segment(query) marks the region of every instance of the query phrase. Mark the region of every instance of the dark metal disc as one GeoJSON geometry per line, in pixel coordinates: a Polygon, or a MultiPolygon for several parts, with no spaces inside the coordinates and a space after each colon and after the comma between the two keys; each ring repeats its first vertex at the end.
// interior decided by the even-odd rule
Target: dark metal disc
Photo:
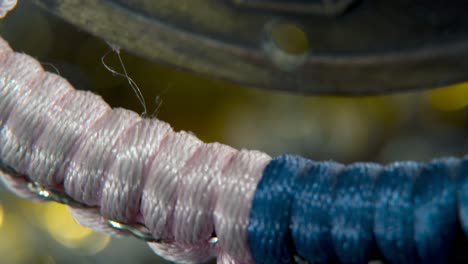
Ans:
{"type": "Polygon", "coordinates": [[[392,0],[196,0],[34,0],[40,5],[70,22],[98,36],[149,59],[168,63],[206,75],[253,86],[314,94],[374,94],[428,88],[468,80],[468,3],[463,0],[392,0]]]}

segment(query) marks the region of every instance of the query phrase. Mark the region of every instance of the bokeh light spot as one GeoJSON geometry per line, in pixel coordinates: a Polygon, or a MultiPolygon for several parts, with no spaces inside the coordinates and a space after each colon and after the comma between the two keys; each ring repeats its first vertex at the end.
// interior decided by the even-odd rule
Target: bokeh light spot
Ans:
{"type": "Polygon", "coordinates": [[[74,249],[86,255],[94,255],[106,248],[110,241],[110,235],[96,233],[90,229],[82,226],[77,223],[70,214],[65,206],[57,203],[46,203],[43,214],[43,226],[54,240],[66,247],[74,249]]]}
{"type": "Polygon", "coordinates": [[[82,248],[86,255],[90,255],[88,256],[94,255],[104,250],[109,244],[111,240],[111,236],[106,234],[93,233],[93,235],[89,237],[85,240],[82,242],[84,242],[82,248]]]}
{"type": "Polygon", "coordinates": [[[31,256],[31,251],[24,250],[31,247],[31,240],[27,239],[28,235],[23,225],[24,224],[21,217],[13,213],[5,214],[4,208],[2,206],[3,216],[3,220],[2,227],[0,230],[0,263],[30,263],[27,261],[31,256]]]}
{"type": "Polygon", "coordinates": [[[433,90],[429,92],[427,98],[429,102],[432,107],[438,110],[445,111],[455,111],[460,110],[467,106],[468,106],[468,82],[464,82],[466,83],[462,83],[441,88],[433,90]]]}
{"type": "Polygon", "coordinates": [[[292,23],[278,23],[273,26],[270,33],[271,34],[271,38],[275,45],[286,53],[291,54],[298,55],[306,53],[309,49],[309,41],[307,35],[299,26],[292,23]]]}
{"type": "Polygon", "coordinates": [[[53,238],[60,243],[68,247],[75,248],[80,242],[82,240],[89,236],[92,232],[90,229],[83,227],[76,223],[72,216],[68,212],[65,206],[55,203],[48,203],[43,214],[45,227],[46,229],[53,238]]]}
{"type": "Polygon", "coordinates": [[[3,206],[4,205],[0,204],[0,228],[2,228],[4,219],[4,211],[3,206]]]}

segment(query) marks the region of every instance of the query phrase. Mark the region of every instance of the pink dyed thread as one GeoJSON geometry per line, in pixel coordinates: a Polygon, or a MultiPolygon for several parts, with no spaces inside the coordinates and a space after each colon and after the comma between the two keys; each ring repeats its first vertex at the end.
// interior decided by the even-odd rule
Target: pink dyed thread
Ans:
{"type": "MultiPolygon", "coordinates": [[[[0,153],[1,161],[16,171],[49,188],[64,192],[74,199],[82,202],[91,208],[71,208],[71,213],[79,223],[97,230],[117,235],[121,233],[107,226],[106,218],[128,224],[141,224],[162,243],[148,243],[154,251],[169,260],[187,263],[199,263],[219,255],[218,263],[253,263],[247,243],[247,227],[252,198],[263,169],[270,160],[268,155],[257,151],[237,150],[218,143],[205,144],[191,134],[184,132],[174,132],[169,125],[159,120],[143,118],[130,111],[122,109],[111,109],[100,97],[89,92],[75,90],[66,80],[54,74],[45,72],[37,61],[26,55],[13,52],[6,42],[0,38],[0,153]],[[208,242],[214,233],[218,238],[217,244],[208,242]]],[[[34,200],[23,179],[3,172],[0,178],[6,186],[21,197],[34,200]]]]}
{"type": "Polygon", "coordinates": [[[0,0],[0,18],[2,18],[10,11],[15,8],[16,4],[17,4],[17,0],[0,0]]]}

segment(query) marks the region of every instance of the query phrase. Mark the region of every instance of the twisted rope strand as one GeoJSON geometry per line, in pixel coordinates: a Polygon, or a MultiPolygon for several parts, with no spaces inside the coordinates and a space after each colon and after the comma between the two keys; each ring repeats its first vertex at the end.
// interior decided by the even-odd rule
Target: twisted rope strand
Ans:
{"type": "MultiPolygon", "coordinates": [[[[143,225],[142,231],[149,229],[158,243],[151,246],[166,258],[179,262],[196,263],[208,260],[219,254],[230,255],[225,249],[233,250],[237,257],[249,259],[246,228],[249,219],[244,204],[233,206],[237,199],[225,198],[225,194],[236,193],[237,185],[225,184],[227,179],[260,179],[262,166],[259,162],[270,160],[264,153],[250,152],[242,159],[235,158],[239,151],[218,143],[205,144],[185,132],[174,133],[169,125],[156,119],[143,119],[125,110],[111,108],[98,96],[88,92],[74,90],[72,86],[62,78],[54,74],[45,72],[35,60],[26,55],[14,53],[3,40],[0,49],[0,113],[1,117],[0,138],[0,151],[2,163],[41,186],[45,192],[61,192],[84,205],[71,211],[80,223],[98,230],[118,234],[125,228],[117,232],[109,228],[109,218],[115,229],[121,223],[128,225],[143,225]],[[225,229],[232,233],[227,227],[217,227],[214,214],[215,208],[238,207],[238,215],[231,213],[228,221],[234,226],[238,237],[231,246],[230,234],[224,235],[225,229]],[[237,172],[231,168],[239,168],[239,172],[246,176],[225,174],[237,172]],[[220,238],[212,239],[219,234],[220,238]]],[[[25,194],[28,190],[28,184],[21,184],[24,179],[3,174],[3,182],[10,186],[10,179],[15,179],[15,185],[9,187],[25,194]]],[[[240,185],[250,192],[247,197],[252,198],[256,181],[249,180],[240,185]]],[[[228,217],[218,215],[222,220],[228,217]]],[[[235,258],[225,257],[236,262],[235,258]]],[[[248,204],[249,200],[241,199],[248,204]]]]}
{"type": "Polygon", "coordinates": [[[376,249],[389,263],[440,263],[455,262],[455,249],[461,245],[464,251],[468,246],[468,233],[466,217],[466,185],[468,156],[462,159],[448,158],[433,160],[426,164],[414,162],[397,162],[384,167],[369,163],[358,163],[346,166],[333,162],[314,162],[297,156],[283,155],[272,160],[265,169],[253,200],[248,229],[250,247],[256,263],[291,263],[297,256],[311,263],[327,263],[339,261],[343,263],[364,263],[370,261],[376,249]],[[465,228],[461,241],[457,241],[457,236],[463,233],[460,226],[465,228]]]}
{"type": "Polygon", "coordinates": [[[10,11],[15,8],[16,4],[17,4],[17,0],[0,0],[0,18],[2,18],[10,11]]]}

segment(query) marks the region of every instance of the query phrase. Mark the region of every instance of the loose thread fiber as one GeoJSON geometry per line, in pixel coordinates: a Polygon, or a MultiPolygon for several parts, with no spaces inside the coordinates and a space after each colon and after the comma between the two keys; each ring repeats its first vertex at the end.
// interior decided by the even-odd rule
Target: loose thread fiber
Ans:
{"type": "MultiPolygon", "coordinates": [[[[235,158],[239,151],[218,143],[205,144],[186,132],[174,132],[168,124],[156,119],[142,118],[126,110],[110,108],[100,97],[88,92],[75,90],[69,83],[59,76],[45,72],[38,62],[26,55],[14,53],[2,39],[0,51],[0,125],[0,146],[1,162],[21,175],[26,175],[44,188],[63,193],[90,208],[72,208],[71,212],[78,222],[101,231],[117,234],[124,234],[107,227],[108,219],[130,225],[139,224],[150,231],[159,244],[151,243],[151,247],[166,258],[179,262],[194,263],[208,260],[220,254],[237,263],[250,259],[247,242],[248,205],[268,156],[259,152],[251,152],[242,159],[235,158]],[[239,200],[247,204],[231,204],[237,200],[224,195],[240,192],[232,190],[239,186],[225,183],[227,179],[245,179],[243,191],[248,190],[247,197],[239,200]],[[214,219],[227,219],[236,228],[237,240],[230,240],[231,230],[214,219]],[[228,217],[222,215],[220,208],[236,207],[238,209],[228,217]],[[213,235],[219,236],[217,244],[211,241],[213,235]],[[242,173],[242,175],[226,175],[226,173],[242,173]],[[214,216],[217,207],[218,216],[214,216]],[[222,232],[230,232],[227,236],[222,232]]],[[[23,179],[3,172],[2,182],[21,194],[28,193],[28,188],[23,179]]]]}

